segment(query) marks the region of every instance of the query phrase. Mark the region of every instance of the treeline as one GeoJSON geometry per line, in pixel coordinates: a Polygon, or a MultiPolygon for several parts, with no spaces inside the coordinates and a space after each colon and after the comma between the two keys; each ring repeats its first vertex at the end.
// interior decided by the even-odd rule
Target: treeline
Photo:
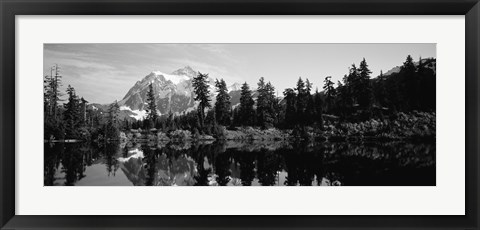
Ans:
{"type": "Polygon", "coordinates": [[[156,105],[155,93],[151,84],[147,96],[147,115],[145,119],[137,121],[130,118],[119,119],[119,105],[115,102],[111,104],[106,115],[87,107],[87,101],[77,96],[73,87],[69,86],[67,90],[68,100],[63,106],[59,106],[61,94],[58,89],[61,84],[61,77],[58,73],[58,67],[54,67],[52,74],[44,77],[44,98],[45,138],[70,139],[118,139],[120,130],[140,129],[149,130],[153,128],[166,133],[179,129],[188,130],[194,135],[211,135],[217,137],[224,135],[224,127],[231,129],[241,126],[252,126],[264,129],[272,128],[291,129],[305,133],[305,128],[323,130],[324,122],[332,120],[339,122],[359,122],[374,118],[393,116],[399,112],[419,111],[434,112],[436,103],[435,59],[420,59],[416,65],[409,54],[399,71],[386,76],[382,73],[376,78],[371,78],[371,72],[365,59],[361,61],[358,67],[353,63],[342,79],[335,84],[329,76],[325,77],[321,93],[317,88],[313,92],[313,84],[307,79],[299,78],[295,86],[284,90],[282,99],[276,95],[274,86],[261,76],[254,91],[246,82],[242,84],[239,105],[232,105],[226,82],[222,79],[216,79],[214,90],[208,83],[208,74],[199,73],[192,81],[193,88],[197,105],[196,110],[175,115],[171,112],[163,115],[159,114],[156,105]],[[217,91],[215,102],[212,106],[211,90],[217,91]]]}
{"type": "Polygon", "coordinates": [[[112,103],[109,108],[108,112],[105,117],[102,112],[93,110],[87,108],[88,102],[84,98],[77,95],[75,90],[72,86],[68,85],[66,92],[67,98],[66,103],[60,104],[63,101],[60,96],[64,96],[59,89],[62,85],[60,69],[56,64],[51,70],[51,75],[44,75],[44,139],[52,141],[56,139],[63,140],[70,139],[79,140],[90,140],[93,138],[104,140],[113,139],[118,139],[120,130],[122,128],[122,124],[118,117],[119,109],[117,102],[112,103]]]}
{"type": "Polygon", "coordinates": [[[371,78],[371,72],[365,59],[361,61],[358,67],[354,64],[349,68],[349,72],[335,85],[330,76],[325,77],[322,93],[317,89],[312,93],[313,85],[308,79],[299,78],[295,87],[284,89],[282,99],[275,95],[275,87],[262,77],[258,81],[255,94],[246,82],[241,87],[240,105],[232,106],[225,81],[221,79],[215,81],[216,101],[212,109],[208,79],[208,74],[199,73],[193,80],[195,99],[198,103],[197,111],[192,111],[175,117],[172,113],[165,116],[157,116],[153,89],[150,88],[148,103],[149,114],[146,120],[133,123],[127,128],[156,128],[166,132],[178,129],[189,130],[196,133],[220,136],[224,127],[231,128],[242,126],[254,126],[264,129],[274,127],[282,129],[292,129],[303,132],[306,126],[323,130],[324,118],[347,122],[357,122],[364,121],[369,119],[394,115],[398,112],[420,111],[435,112],[435,59],[420,59],[417,65],[409,54],[398,72],[384,76],[382,72],[377,78],[371,78]],[[255,101],[253,94],[257,96],[255,101]]]}
{"type": "Polygon", "coordinates": [[[324,96],[326,104],[325,111],[331,114],[337,115],[341,118],[351,121],[362,121],[374,117],[394,114],[398,112],[421,111],[431,112],[436,110],[436,86],[435,59],[428,59],[424,60],[420,59],[416,66],[412,58],[409,54],[399,71],[386,76],[381,72],[377,78],[370,79],[371,72],[364,58],[357,68],[354,63],[349,69],[349,73],[345,75],[342,82],[339,81],[336,88],[332,87],[333,84],[328,77],[325,79],[324,96]]]}

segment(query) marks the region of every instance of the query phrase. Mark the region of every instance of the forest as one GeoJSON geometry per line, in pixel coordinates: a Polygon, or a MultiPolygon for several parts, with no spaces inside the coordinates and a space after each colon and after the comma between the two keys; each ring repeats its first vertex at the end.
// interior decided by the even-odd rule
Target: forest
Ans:
{"type": "Polygon", "coordinates": [[[361,60],[358,66],[352,64],[342,80],[335,83],[330,76],[323,77],[324,86],[314,87],[308,78],[298,78],[296,85],[283,90],[283,96],[276,95],[276,88],[262,76],[255,87],[243,83],[240,93],[240,104],[232,105],[226,82],[222,79],[216,79],[213,90],[208,84],[208,74],[200,73],[192,80],[197,106],[196,110],[179,114],[159,114],[155,100],[155,93],[151,84],[147,97],[147,115],[143,121],[119,117],[120,108],[117,101],[110,104],[107,112],[103,113],[88,106],[89,102],[77,94],[73,86],[68,85],[65,94],[59,90],[62,85],[62,78],[56,65],[50,75],[44,76],[44,137],[45,141],[66,140],[77,140],[103,142],[126,139],[129,133],[150,133],[161,139],[229,139],[244,138],[246,132],[259,134],[272,134],[272,138],[317,139],[346,139],[350,137],[401,138],[435,138],[436,82],[435,58],[420,59],[416,64],[409,54],[398,71],[385,75],[381,73],[378,77],[373,77],[366,60],[361,60]],[[216,93],[214,105],[211,97],[213,91],[216,93]]]}

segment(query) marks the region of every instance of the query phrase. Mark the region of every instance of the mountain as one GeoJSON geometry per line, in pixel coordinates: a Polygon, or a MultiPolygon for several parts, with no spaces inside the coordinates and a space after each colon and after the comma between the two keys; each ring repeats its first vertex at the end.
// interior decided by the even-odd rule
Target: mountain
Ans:
{"type": "MultiPolygon", "coordinates": [[[[152,84],[155,94],[156,103],[157,109],[160,114],[168,114],[170,111],[175,114],[192,111],[199,104],[193,100],[195,96],[193,92],[192,79],[199,73],[187,65],[186,67],[176,70],[169,74],[159,71],[153,71],[147,75],[141,80],[136,82],[130,89],[121,101],[119,101],[120,109],[123,111],[129,111],[133,113],[130,117],[137,119],[143,119],[146,115],[146,96],[149,89],[149,85],[152,84]]],[[[216,94],[215,89],[215,81],[213,78],[209,78],[211,104],[215,104],[215,98],[216,94]]],[[[236,91],[240,90],[241,85],[239,83],[235,83],[228,87],[229,93],[236,94],[236,91]]],[[[240,102],[232,101],[232,104],[240,102]]]]}
{"type": "Polygon", "coordinates": [[[230,86],[228,88],[227,86],[228,92],[236,91],[240,91],[242,86],[243,85],[239,83],[235,83],[230,86]]]}

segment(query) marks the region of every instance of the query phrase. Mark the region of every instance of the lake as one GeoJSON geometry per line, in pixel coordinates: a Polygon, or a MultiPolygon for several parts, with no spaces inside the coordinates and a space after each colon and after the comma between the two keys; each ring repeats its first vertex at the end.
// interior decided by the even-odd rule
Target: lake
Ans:
{"type": "Polygon", "coordinates": [[[299,142],[249,142],[227,141],[225,142],[195,143],[189,142],[176,143],[168,142],[136,144],[128,143],[107,143],[102,146],[85,143],[57,143],[44,145],[44,186],[51,186],[217,186],[292,186],[296,185],[307,186],[436,186],[435,143],[391,142],[380,143],[376,142],[351,143],[347,142],[323,143],[299,142]]]}

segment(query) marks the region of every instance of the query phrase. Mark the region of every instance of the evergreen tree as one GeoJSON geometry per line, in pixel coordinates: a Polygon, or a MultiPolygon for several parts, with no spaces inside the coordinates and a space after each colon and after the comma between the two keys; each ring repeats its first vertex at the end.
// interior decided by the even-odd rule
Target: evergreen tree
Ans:
{"type": "Polygon", "coordinates": [[[267,126],[270,127],[275,125],[278,121],[278,115],[280,108],[277,97],[276,97],[275,93],[275,89],[271,82],[266,83],[267,100],[268,104],[267,111],[268,115],[267,126]]]}
{"type": "Polygon", "coordinates": [[[215,85],[217,89],[217,93],[218,93],[216,97],[215,108],[216,120],[217,120],[219,124],[226,126],[230,124],[230,112],[231,114],[230,107],[231,107],[230,102],[230,96],[228,93],[227,87],[225,82],[222,78],[220,81],[216,79],[215,85]]]}
{"type": "Polygon", "coordinates": [[[353,104],[358,104],[358,99],[361,92],[361,87],[360,75],[357,68],[353,63],[349,70],[349,73],[346,79],[345,85],[349,95],[351,98],[353,104]]]}
{"type": "Polygon", "coordinates": [[[52,91],[51,89],[52,79],[50,75],[46,75],[45,74],[43,83],[44,102],[44,116],[45,120],[49,120],[47,119],[51,116],[52,108],[51,110],[52,102],[51,100],[52,96],[52,91]]]}
{"type": "Polygon", "coordinates": [[[359,76],[358,74],[358,94],[357,96],[358,100],[358,104],[363,108],[369,108],[371,104],[372,98],[372,91],[370,81],[370,74],[372,73],[369,69],[367,64],[365,58],[361,61],[359,68],[358,69],[359,76]]]}
{"type": "Polygon", "coordinates": [[[200,128],[202,129],[204,128],[205,114],[205,109],[211,107],[210,102],[209,94],[210,94],[208,82],[208,74],[201,74],[199,71],[197,76],[193,78],[193,80],[192,84],[194,88],[195,98],[193,99],[199,102],[198,109],[198,113],[200,128]]]}
{"type": "Polygon", "coordinates": [[[307,91],[305,87],[305,84],[301,77],[300,77],[297,82],[296,90],[297,92],[296,105],[297,119],[300,123],[304,123],[305,121],[305,112],[308,100],[307,93],[307,91]]]}
{"type": "Polygon", "coordinates": [[[409,73],[412,73],[416,71],[415,64],[413,62],[413,57],[412,59],[411,55],[408,55],[405,62],[403,64],[401,68],[401,71],[405,71],[409,73]]]}
{"type": "Polygon", "coordinates": [[[297,123],[296,116],[296,95],[295,90],[291,88],[287,88],[283,93],[284,94],[284,98],[286,102],[285,117],[285,125],[290,128],[295,124],[297,123]]]}
{"type": "Polygon", "coordinates": [[[146,97],[147,107],[146,111],[147,113],[147,119],[149,123],[149,128],[151,128],[155,126],[158,115],[156,105],[155,95],[154,91],[153,86],[151,83],[149,86],[149,90],[147,93],[147,99],[146,97]]]}
{"type": "Polygon", "coordinates": [[[334,103],[336,95],[336,91],[334,87],[334,83],[331,80],[331,76],[327,76],[324,80],[324,85],[323,87],[325,94],[326,111],[330,112],[332,110],[334,103]]]}
{"type": "Polygon", "coordinates": [[[52,98],[50,98],[51,112],[50,114],[56,119],[58,118],[58,103],[60,100],[60,96],[62,96],[59,89],[61,86],[61,80],[62,76],[60,74],[60,67],[56,64],[51,68],[50,89],[50,94],[48,95],[52,98]]]}
{"type": "Polygon", "coordinates": [[[251,91],[248,84],[246,82],[242,85],[241,90],[239,112],[238,116],[241,124],[244,125],[250,126],[254,124],[254,119],[253,119],[255,114],[254,107],[254,102],[251,91]]]}
{"type": "Polygon", "coordinates": [[[314,121],[313,120],[315,115],[315,109],[313,96],[311,94],[311,89],[313,84],[308,80],[308,77],[305,82],[305,96],[307,101],[304,113],[305,113],[305,119],[306,124],[309,124],[314,121]]]}
{"type": "Polygon", "coordinates": [[[80,122],[80,120],[81,114],[80,116],[79,100],[77,96],[74,88],[69,85],[68,84],[67,93],[68,97],[68,101],[64,106],[65,110],[63,115],[64,115],[66,137],[68,138],[72,138],[74,139],[78,137],[78,130],[80,122]]]}
{"type": "Polygon", "coordinates": [[[264,123],[266,115],[267,100],[265,86],[265,82],[263,77],[262,76],[257,84],[258,87],[257,90],[258,95],[257,100],[257,117],[258,115],[257,121],[259,126],[264,126],[264,123]]]}
{"type": "Polygon", "coordinates": [[[118,116],[119,114],[119,106],[116,100],[111,104],[110,104],[107,115],[107,122],[105,125],[105,134],[106,140],[117,140],[119,137],[119,128],[120,124],[118,116]]]}
{"type": "Polygon", "coordinates": [[[263,128],[267,128],[272,126],[274,122],[275,118],[275,107],[276,99],[274,93],[274,88],[270,82],[265,83],[263,76],[259,79],[257,93],[258,91],[257,105],[257,117],[258,117],[257,121],[259,126],[263,128]]]}
{"type": "Polygon", "coordinates": [[[318,87],[313,97],[315,111],[315,115],[313,120],[322,130],[323,128],[323,100],[320,93],[318,91],[318,87]]]}
{"type": "Polygon", "coordinates": [[[377,78],[376,83],[372,86],[373,92],[373,97],[378,104],[383,107],[385,106],[389,106],[388,95],[386,89],[386,79],[384,75],[383,76],[383,72],[381,69],[380,74],[377,78]]]}
{"type": "Polygon", "coordinates": [[[416,76],[416,68],[412,58],[409,54],[403,64],[400,71],[400,75],[403,75],[403,80],[401,83],[401,92],[399,92],[403,100],[406,101],[406,106],[405,104],[403,110],[418,109],[418,103],[419,99],[417,95],[418,90],[418,79],[416,76]]]}
{"type": "Polygon", "coordinates": [[[422,58],[420,55],[417,68],[417,72],[420,73],[421,73],[426,69],[423,63],[422,58]]]}

